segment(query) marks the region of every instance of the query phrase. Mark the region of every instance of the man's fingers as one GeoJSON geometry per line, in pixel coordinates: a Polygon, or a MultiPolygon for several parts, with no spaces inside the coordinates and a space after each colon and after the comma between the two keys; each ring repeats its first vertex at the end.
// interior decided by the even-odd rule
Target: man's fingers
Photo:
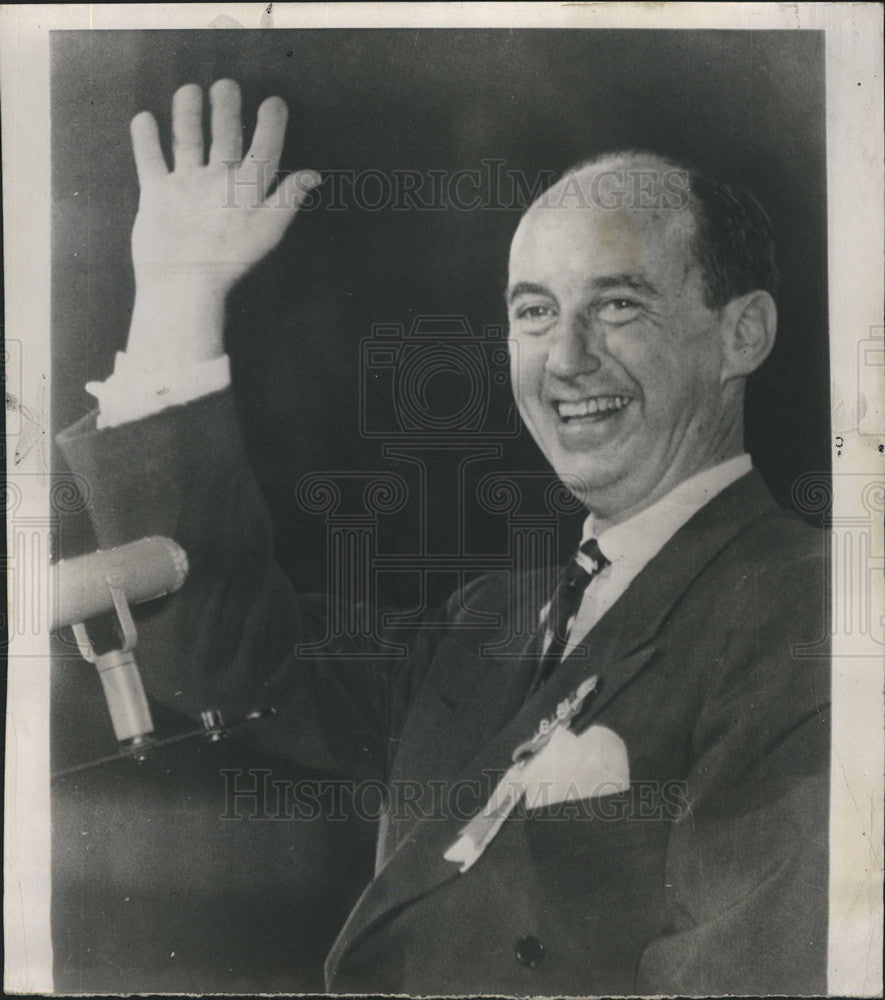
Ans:
{"type": "Polygon", "coordinates": [[[284,101],[278,97],[271,97],[263,101],[258,111],[256,127],[251,146],[244,160],[244,164],[252,164],[256,169],[258,177],[262,179],[265,185],[264,192],[270,186],[277,171],[284,141],[288,110],[284,101]]]}
{"type": "Polygon", "coordinates": [[[188,84],[177,90],[173,97],[172,108],[172,122],[174,165],[176,170],[203,166],[204,154],[202,128],[202,109],[203,97],[201,88],[195,84],[188,84]]]}
{"type": "Polygon", "coordinates": [[[212,139],[209,160],[211,164],[239,163],[242,153],[241,98],[239,85],[231,79],[222,79],[213,84],[210,91],[212,139]]]}
{"type": "Polygon", "coordinates": [[[140,187],[144,188],[151,180],[165,175],[168,171],[161,149],[157,124],[152,114],[148,112],[141,112],[133,118],[130,127],[134,157],[140,187]]]}

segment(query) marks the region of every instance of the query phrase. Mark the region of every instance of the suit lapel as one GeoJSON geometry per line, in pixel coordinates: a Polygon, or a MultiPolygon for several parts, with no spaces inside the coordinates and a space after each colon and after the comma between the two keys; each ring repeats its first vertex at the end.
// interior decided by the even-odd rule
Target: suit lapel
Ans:
{"type": "MultiPolygon", "coordinates": [[[[582,715],[582,724],[594,717],[652,661],[656,649],[654,640],[663,623],[692,581],[732,540],[758,518],[777,508],[757,472],[751,472],[723,491],[689,521],[646,566],[583,641],[542,686],[523,703],[516,713],[461,771],[459,781],[477,781],[485,775],[502,773],[510,766],[512,750],[536,731],[539,721],[550,714],[586,677],[596,673],[600,679],[599,691],[582,715]]],[[[384,869],[366,889],[341,932],[327,960],[327,973],[332,974],[346,951],[388,913],[460,875],[456,866],[442,858],[466,819],[460,816],[418,822],[394,852],[384,869]]],[[[521,677],[510,662],[489,673],[489,660],[476,656],[472,668],[493,677],[521,677]]]]}
{"type": "Polygon", "coordinates": [[[777,507],[758,473],[751,471],[718,495],[679,530],[635,578],[624,593],[584,639],[585,653],[567,657],[551,679],[561,678],[565,689],[576,686],[587,672],[598,672],[602,681],[598,695],[582,718],[589,719],[596,716],[636,676],[635,657],[651,647],[664,622],[693,581],[726,546],[751,524],[777,507]]]}

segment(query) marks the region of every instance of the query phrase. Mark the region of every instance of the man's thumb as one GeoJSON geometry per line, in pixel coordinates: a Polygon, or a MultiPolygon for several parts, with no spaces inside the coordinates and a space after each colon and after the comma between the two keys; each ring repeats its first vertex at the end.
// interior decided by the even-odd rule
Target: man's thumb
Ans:
{"type": "Polygon", "coordinates": [[[314,170],[306,170],[287,175],[266,198],[258,211],[263,218],[262,223],[264,234],[270,246],[274,246],[282,237],[297,212],[309,206],[308,201],[311,192],[322,183],[322,176],[314,170]]]}

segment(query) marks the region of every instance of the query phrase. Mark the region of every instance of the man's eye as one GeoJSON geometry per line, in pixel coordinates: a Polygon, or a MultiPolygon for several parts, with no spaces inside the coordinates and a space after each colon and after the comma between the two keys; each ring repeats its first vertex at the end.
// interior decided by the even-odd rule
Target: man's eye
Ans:
{"type": "Polygon", "coordinates": [[[609,300],[601,305],[598,312],[599,317],[605,322],[618,323],[626,323],[636,318],[641,310],[641,303],[629,298],[617,298],[609,300]]]}
{"type": "Polygon", "coordinates": [[[545,319],[555,314],[551,306],[539,304],[533,304],[520,307],[516,310],[516,315],[518,319],[534,320],[536,321],[545,319]]]}

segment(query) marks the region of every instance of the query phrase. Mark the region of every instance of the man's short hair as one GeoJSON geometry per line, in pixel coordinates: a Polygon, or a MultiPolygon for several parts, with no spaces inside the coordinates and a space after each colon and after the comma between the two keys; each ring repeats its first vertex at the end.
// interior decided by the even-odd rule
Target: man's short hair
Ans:
{"type": "Polygon", "coordinates": [[[755,290],[764,290],[776,298],[779,280],[772,224],[764,208],[748,190],[722,182],[695,165],[644,151],[627,150],[604,153],[567,169],[560,180],[596,167],[621,168],[640,165],[683,174],[695,227],[692,251],[704,279],[706,305],[712,309],[720,309],[734,298],[755,290]]]}

